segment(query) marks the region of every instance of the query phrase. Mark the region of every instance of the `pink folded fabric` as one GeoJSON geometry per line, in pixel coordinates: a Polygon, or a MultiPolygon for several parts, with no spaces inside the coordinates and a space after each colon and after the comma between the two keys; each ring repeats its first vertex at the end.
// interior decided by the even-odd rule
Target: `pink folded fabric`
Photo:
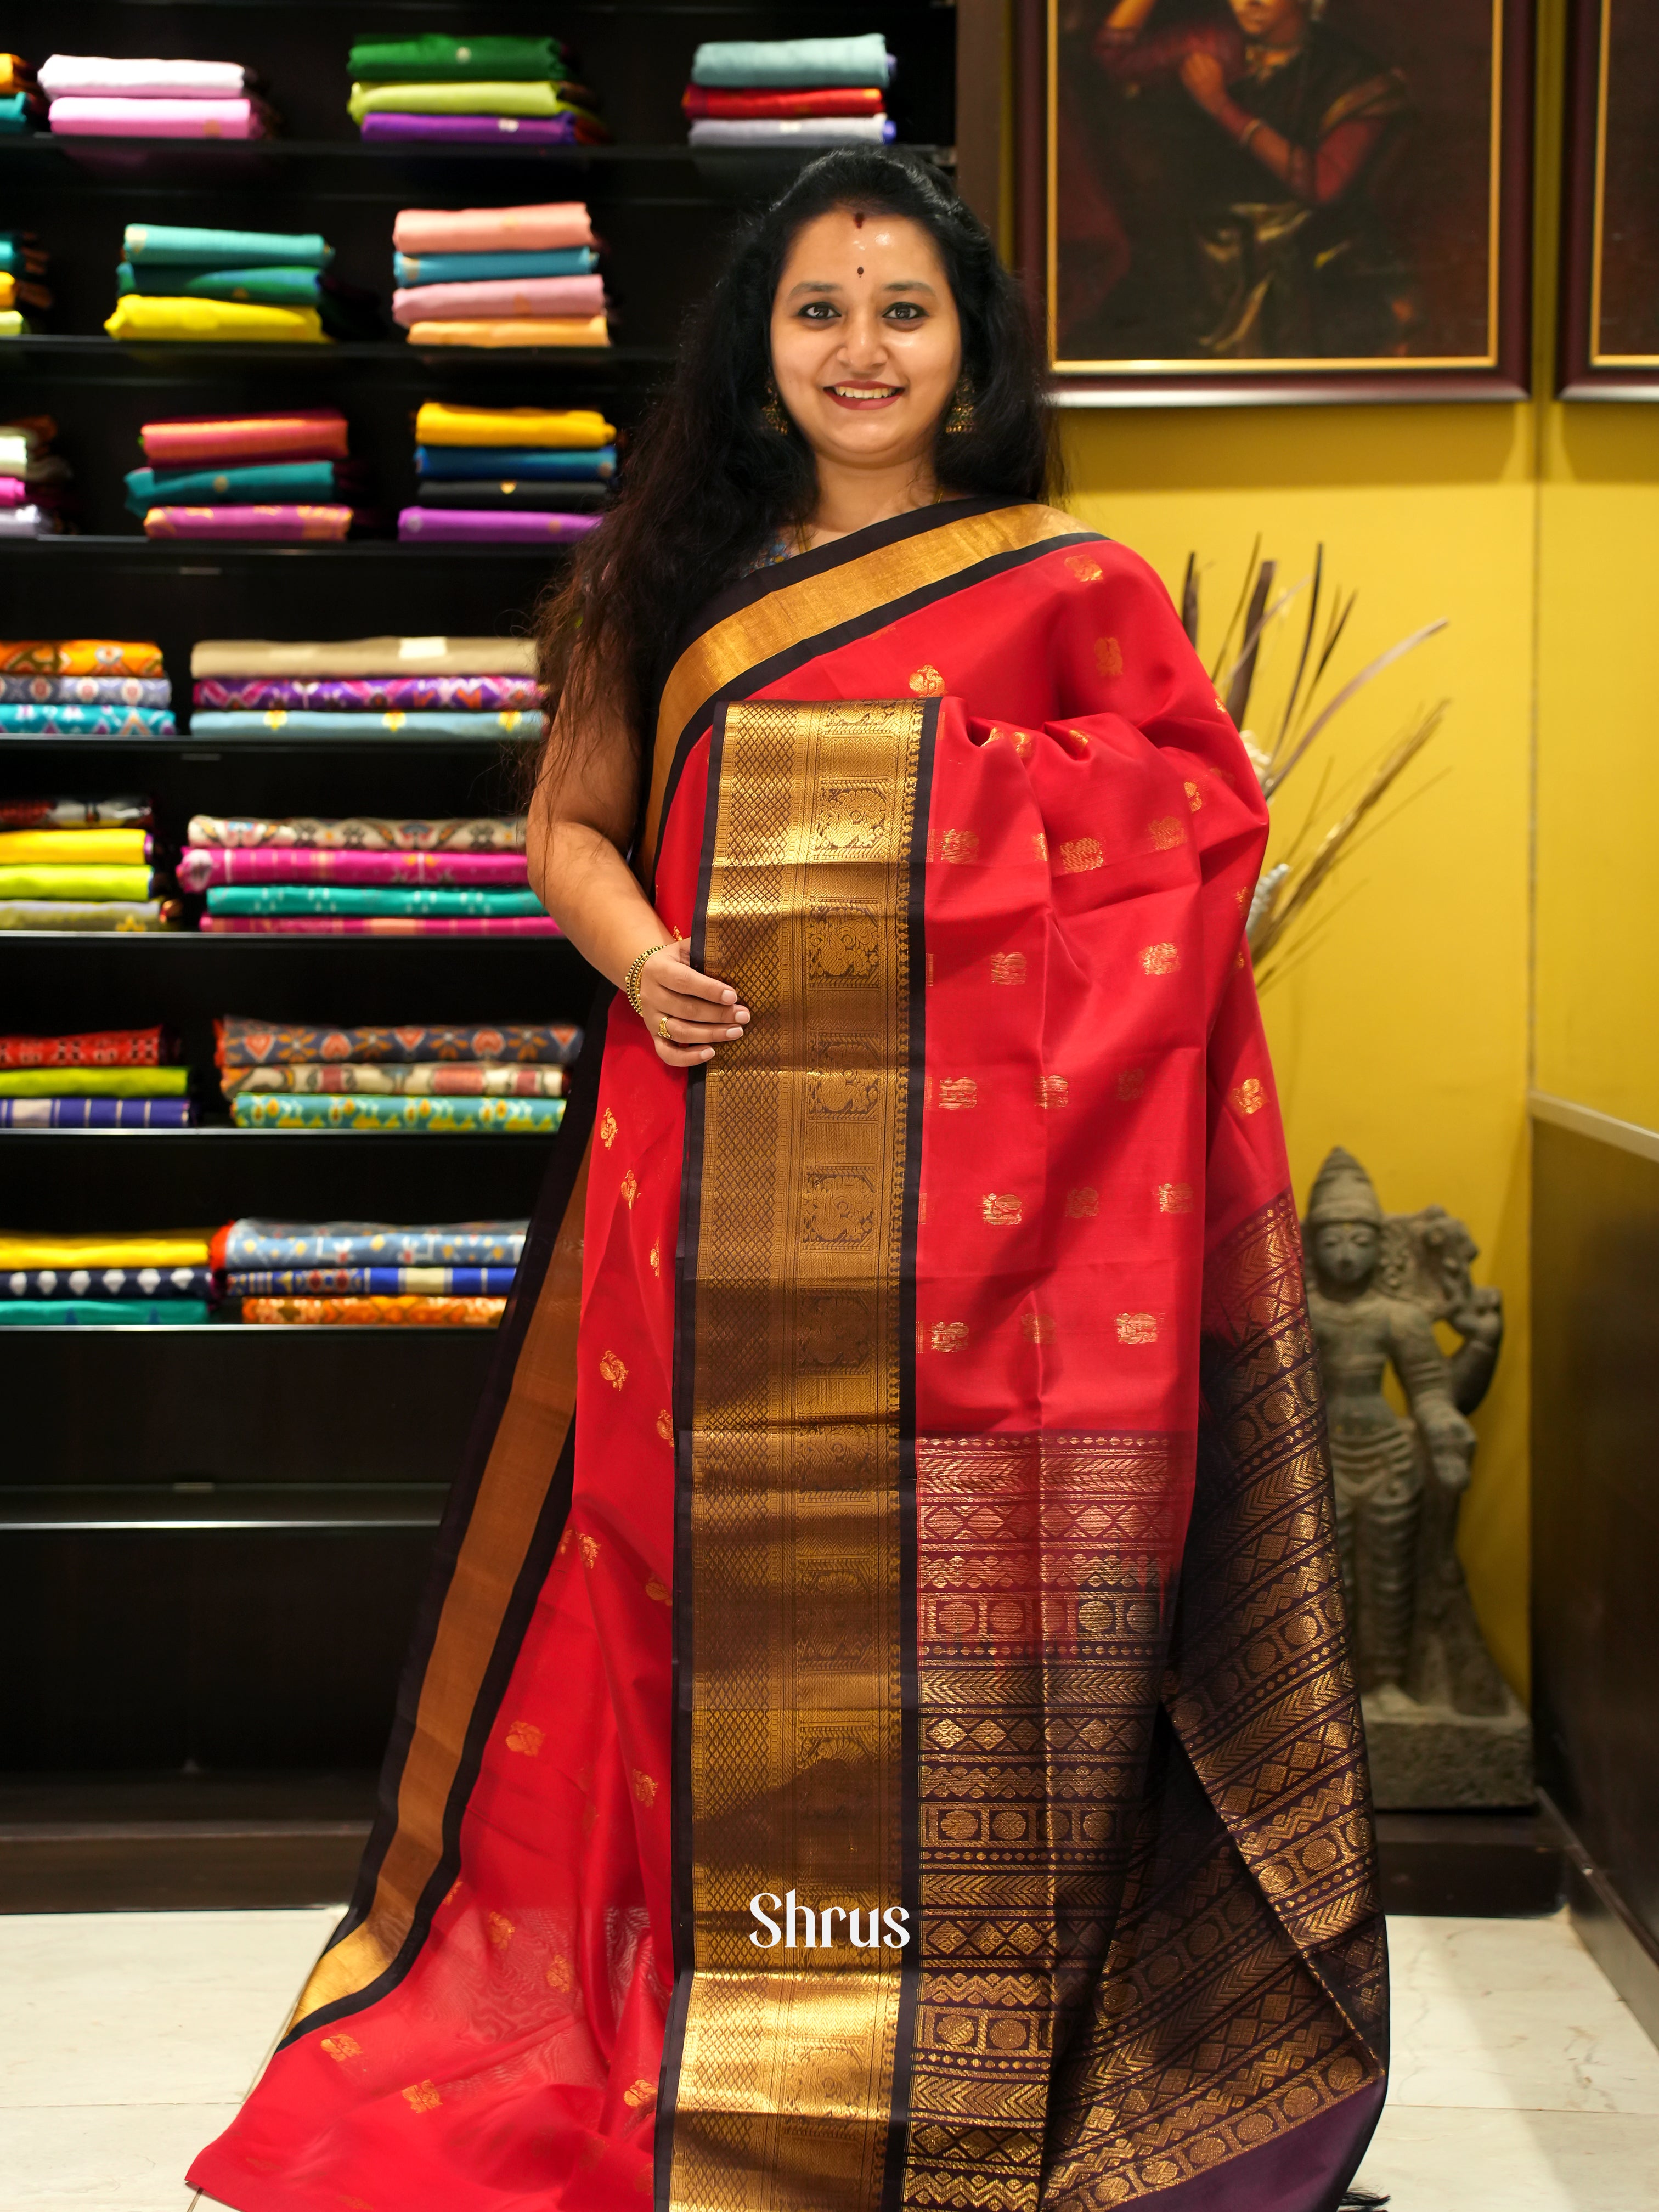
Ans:
{"type": "Polygon", "coordinates": [[[353,510],[348,507],[331,505],[277,504],[216,507],[164,506],[148,509],[143,526],[146,535],[152,538],[280,542],[344,539],[350,527],[353,510]]]}
{"type": "Polygon", "coordinates": [[[393,290],[393,319],[406,327],[422,320],[491,319],[504,317],[591,317],[602,314],[605,307],[603,277],[597,274],[441,283],[393,290]]]}
{"type": "Polygon", "coordinates": [[[70,96],[53,100],[49,110],[49,127],[53,134],[198,139],[251,140],[265,136],[265,122],[258,103],[249,99],[87,97],[70,96]]]}
{"type": "Polygon", "coordinates": [[[407,325],[408,341],[416,345],[448,345],[495,348],[528,348],[542,346],[606,347],[610,342],[608,324],[603,314],[590,318],[506,317],[486,320],[422,320],[407,325]]]}
{"type": "Polygon", "coordinates": [[[399,512],[398,537],[404,542],[533,545],[572,544],[600,521],[599,515],[523,509],[458,509],[415,506],[399,512]]]}
{"type": "Polygon", "coordinates": [[[333,917],[319,915],[283,918],[213,915],[204,915],[200,927],[204,933],[412,936],[560,936],[559,926],[549,916],[489,918],[333,917]]]}
{"type": "Polygon", "coordinates": [[[31,495],[28,488],[22,478],[13,477],[0,477],[0,508],[20,507],[30,503],[31,495]]]}
{"type": "Polygon", "coordinates": [[[500,208],[449,210],[406,210],[397,214],[392,239],[398,250],[413,254],[458,252],[544,251],[595,244],[586,206],[580,203],[559,203],[500,208]]]}
{"type": "Polygon", "coordinates": [[[194,892],[224,884],[325,883],[345,885],[419,884],[520,888],[527,884],[527,862],[522,854],[508,853],[341,850],[323,848],[191,847],[180,857],[176,872],[180,887],[194,892]]]}
{"type": "Polygon", "coordinates": [[[348,427],[345,416],[335,409],[314,409],[228,418],[222,416],[178,418],[143,424],[140,435],[146,459],[154,466],[175,466],[198,462],[215,464],[264,458],[274,459],[345,459],[348,453],[348,427]]]}

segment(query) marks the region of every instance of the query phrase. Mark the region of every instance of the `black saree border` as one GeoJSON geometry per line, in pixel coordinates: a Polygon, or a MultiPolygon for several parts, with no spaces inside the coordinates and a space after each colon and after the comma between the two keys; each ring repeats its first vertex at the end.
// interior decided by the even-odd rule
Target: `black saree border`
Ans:
{"type": "Polygon", "coordinates": [[[678,651],[655,704],[655,741],[642,788],[634,863],[648,893],[652,890],[661,835],[692,749],[720,704],[763,690],[817,657],[841,649],[961,591],[1067,548],[1109,541],[1062,512],[1028,502],[981,498],[930,507],[869,526],[817,550],[758,571],[712,599],[678,651]],[[799,635],[791,643],[750,662],[702,696],[677,730],[662,726],[678,673],[696,646],[725,623],[756,609],[783,591],[823,579],[924,535],[951,529],[994,515],[1030,515],[1035,512],[1050,519],[1048,526],[955,568],[939,573],[896,596],[874,599],[858,612],[799,635]]]}
{"type": "MultiPolygon", "coordinates": [[[[592,1140],[613,988],[601,982],[592,1007],[580,1054],[572,1073],[558,1136],[537,1201],[460,1472],[447,1499],[398,1686],[394,1722],[378,1786],[378,1810],[347,1911],[325,1948],[317,1967],[370,1919],[386,1858],[400,1826],[399,1794],[417,1721],[422,1689],[436,1646],[461,1547],[509,1400],[525,1342],[586,1161],[592,1140]]],[[[425,1943],[434,1913],[459,1871],[460,1830],[487,1742],[531,1615],[567,1521],[574,1487],[574,1419],[572,1416],[495,1638],[444,1803],[441,1856],[422,1889],[410,1924],[394,1957],[375,1977],[310,2010],[299,2011],[276,2047],[280,2051],[315,2030],[366,2009],[391,1992],[405,1978],[425,1943]]]]}

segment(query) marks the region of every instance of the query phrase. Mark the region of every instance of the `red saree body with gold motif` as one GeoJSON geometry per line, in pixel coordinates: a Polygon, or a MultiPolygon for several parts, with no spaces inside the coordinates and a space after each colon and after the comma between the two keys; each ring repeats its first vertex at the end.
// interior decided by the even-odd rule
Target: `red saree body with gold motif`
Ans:
{"type": "Polygon", "coordinates": [[[749,1033],[690,1077],[665,1068],[623,999],[595,1028],[503,1331],[495,1379],[439,1547],[359,1890],[257,2090],[190,2179],[236,2212],[1328,2212],[1358,2165],[1383,2099],[1387,1988],[1370,1814],[1294,1206],[1243,933],[1267,822],[1251,769],[1157,580],[1139,561],[1049,508],[967,500],[880,525],[750,578],[711,604],[665,684],[639,864],[663,918],[754,1010],[749,1033]]]}

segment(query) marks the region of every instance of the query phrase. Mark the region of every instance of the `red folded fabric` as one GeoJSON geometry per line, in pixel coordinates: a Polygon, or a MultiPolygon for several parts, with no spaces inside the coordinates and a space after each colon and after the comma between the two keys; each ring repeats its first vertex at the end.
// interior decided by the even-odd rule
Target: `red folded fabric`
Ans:
{"type": "Polygon", "coordinates": [[[168,1058],[160,1026],[148,1030],[81,1033],[47,1036],[15,1035],[0,1036],[0,1066],[7,1069],[46,1067],[128,1067],[162,1066],[168,1058]]]}
{"type": "Polygon", "coordinates": [[[177,418],[143,424],[140,434],[145,458],[152,465],[177,466],[199,462],[211,465],[260,459],[346,459],[348,453],[346,417],[336,409],[313,409],[252,416],[177,418]]]}
{"type": "Polygon", "coordinates": [[[683,109],[690,119],[789,119],[843,117],[870,117],[882,112],[885,94],[880,88],[829,87],[787,90],[721,90],[690,84],[683,94],[683,109]]]}

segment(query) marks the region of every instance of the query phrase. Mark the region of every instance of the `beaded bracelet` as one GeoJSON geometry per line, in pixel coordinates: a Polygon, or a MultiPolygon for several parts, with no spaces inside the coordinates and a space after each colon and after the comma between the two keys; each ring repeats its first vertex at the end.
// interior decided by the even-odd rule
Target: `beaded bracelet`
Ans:
{"type": "Polygon", "coordinates": [[[643,1021],[644,1018],[639,995],[644,964],[656,953],[672,947],[678,939],[672,939],[652,946],[641,952],[629,966],[624,982],[625,994],[635,1013],[643,1021]]]}

